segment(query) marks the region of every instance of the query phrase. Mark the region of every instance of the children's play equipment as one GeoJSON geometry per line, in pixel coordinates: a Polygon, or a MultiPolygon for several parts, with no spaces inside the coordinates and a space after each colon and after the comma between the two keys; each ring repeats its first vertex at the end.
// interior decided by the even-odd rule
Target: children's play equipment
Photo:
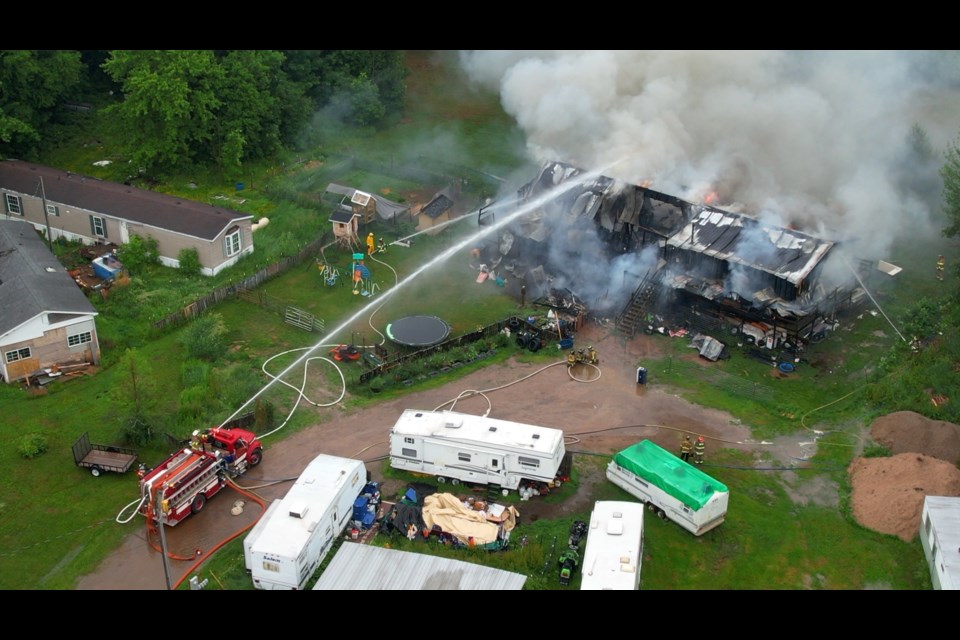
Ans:
{"type": "Polygon", "coordinates": [[[354,295],[361,294],[365,296],[373,295],[378,287],[375,283],[370,282],[370,271],[364,264],[364,253],[354,253],[353,256],[352,274],[353,290],[354,295]]]}
{"type": "Polygon", "coordinates": [[[325,285],[328,286],[334,286],[338,281],[341,275],[339,269],[328,264],[322,262],[318,259],[317,264],[325,285]]]}

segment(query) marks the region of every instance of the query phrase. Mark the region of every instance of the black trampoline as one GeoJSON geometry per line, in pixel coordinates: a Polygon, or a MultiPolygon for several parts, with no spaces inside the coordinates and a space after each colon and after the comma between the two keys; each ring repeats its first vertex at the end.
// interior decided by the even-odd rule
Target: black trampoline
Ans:
{"type": "Polygon", "coordinates": [[[449,334],[451,329],[449,325],[436,316],[415,315],[401,318],[387,325],[386,334],[390,340],[401,345],[417,347],[430,346],[443,341],[449,334]]]}

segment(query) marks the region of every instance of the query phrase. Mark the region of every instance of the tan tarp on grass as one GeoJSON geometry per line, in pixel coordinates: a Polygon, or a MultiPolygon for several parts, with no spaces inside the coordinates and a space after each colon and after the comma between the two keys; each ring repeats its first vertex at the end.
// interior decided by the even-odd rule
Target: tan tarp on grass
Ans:
{"type": "Polygon", "coordinates": [[[466,544],[472,536],[475,545],[482,545],[496,542],[500,525],[506,531],[511,531],[516,525],[516,519],[519,514],[513,506],[490,505],[490,511],[480,511],[469,508],[454,495],[447,493],[438,493],[425,497],[422,509],[422,517],[427,527],[431,529],[434,525],[439,526],[443,532],[452,534],[466,544]],[[488,517],[498,520],[498,522],[490,521],[488,517]],[[491,515],[495,511],[500,511],[495,515],[491,515]]]}

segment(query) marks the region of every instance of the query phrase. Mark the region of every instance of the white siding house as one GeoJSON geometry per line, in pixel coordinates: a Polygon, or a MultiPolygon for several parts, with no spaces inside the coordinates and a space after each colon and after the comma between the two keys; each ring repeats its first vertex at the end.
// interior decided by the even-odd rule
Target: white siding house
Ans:
{"type": "Polygon", "coordinates": [[[0,372],[7,383],[18,380],[55,365],[82,363],[99,364],[100,351],[95,322],[96,310],[66,270],[58,261],[31,224],[25,221],[0,219],[0,372]]]}

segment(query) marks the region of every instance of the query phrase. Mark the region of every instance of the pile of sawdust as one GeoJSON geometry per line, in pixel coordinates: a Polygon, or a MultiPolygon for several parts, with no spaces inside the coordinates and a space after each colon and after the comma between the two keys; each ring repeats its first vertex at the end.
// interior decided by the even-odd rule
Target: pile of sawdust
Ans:
{"type": "Polygon", "coordinates": [[[855,458],[848,469],[852,488],[852,511],[857,521],[864,526],[882,533],[895,535],[908,542],[918,535],[923,502],[925,495],[942,496],[960,496],[960,469],[955,465],[960,457],[960,425],[930,419],[912,412],[897,412],[877,419],[871,426],[870,432],[874,441],[889,449],[895,455],[885,458],[855,458]]]}

